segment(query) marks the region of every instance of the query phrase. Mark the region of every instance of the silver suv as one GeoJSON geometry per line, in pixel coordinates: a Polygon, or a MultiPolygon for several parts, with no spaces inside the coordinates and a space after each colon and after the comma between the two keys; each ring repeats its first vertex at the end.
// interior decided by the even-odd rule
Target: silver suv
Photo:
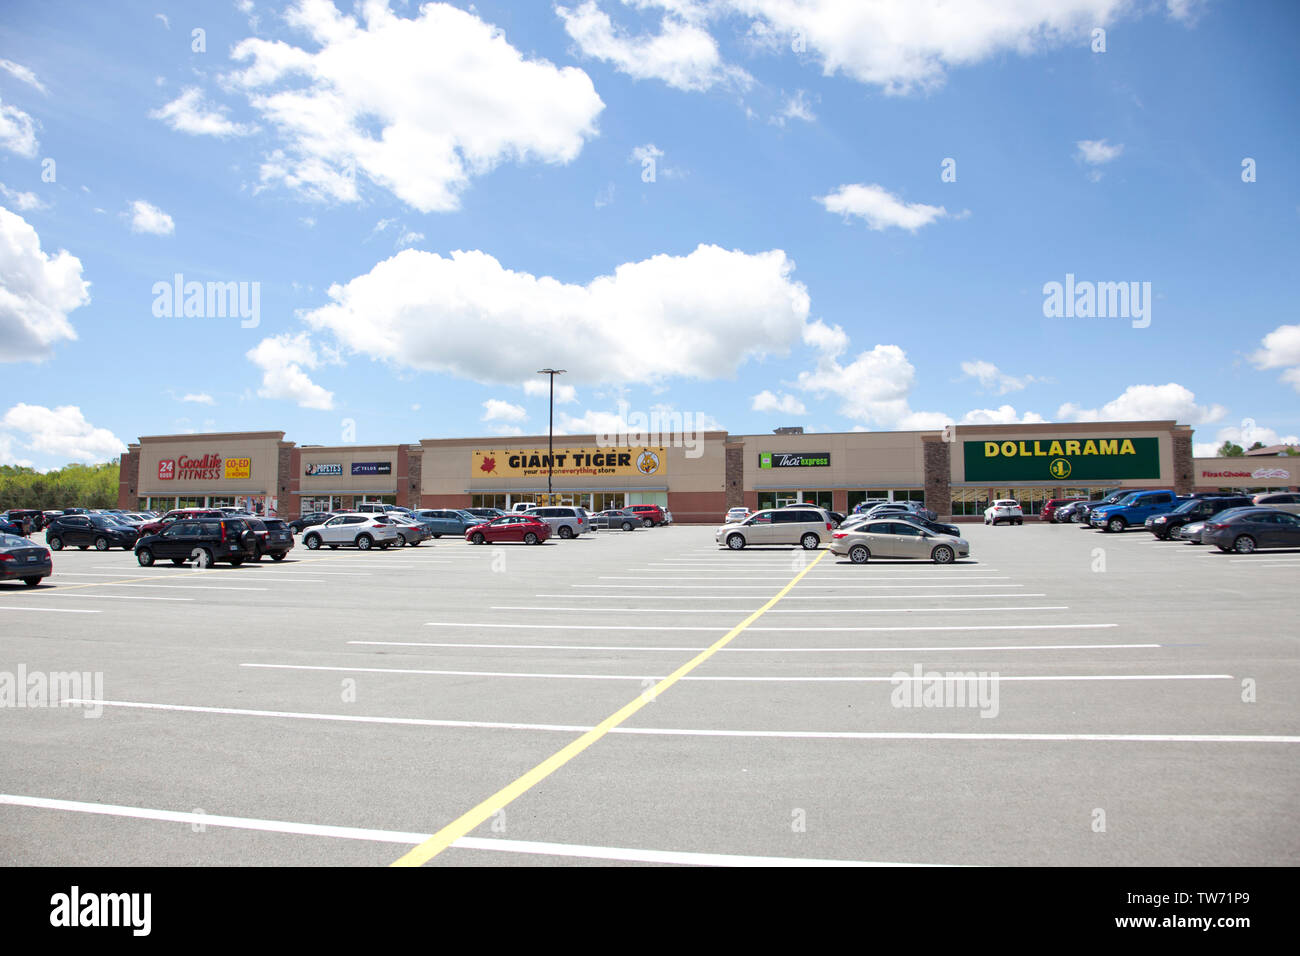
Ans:
{"type": "Polygon", "coordinates": [[[592,529],[587,509],[579,507],[555,507],[547,506],[530,509],[526,514],[544,520],[550,527],[553,535],[566,539],[573,538],[592,529]]]}
{"type": "Polygon", "coordinates": [[[733,550],[740,550],[749,545],[799,545],[808,550],[817,549],[823,541],[830,541],[833,523],[828,513],[820,508],[794,506],[786,508],[761,510],[739,521],[725,524],[717,529],[715,536],[717,543],[733,550]]]}

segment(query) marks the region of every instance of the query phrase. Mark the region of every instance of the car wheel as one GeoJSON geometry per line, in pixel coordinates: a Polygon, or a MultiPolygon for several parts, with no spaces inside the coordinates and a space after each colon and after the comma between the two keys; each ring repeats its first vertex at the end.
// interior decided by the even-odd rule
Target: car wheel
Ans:
{"type": "Polygon", "coordinates": [[[1256,549],[1256,542],[1254,538],[1249,535],[1241,535],[1234,540],[1232,546],[1232,550],[1240,554],[1246,554],[1253,553],[1256,549]]]}
{"type": "Polygon", "coordinates": [[[39,585],[41,578],[37,576],[27,577],[22,579],[25,585],[33,588],[39,585]]]}
{"type": "Polygon", "coordinates": [[[205,548],[195,548],[190,557],[195,558],[196,566],[200,568],[210,568],[213,564],[213,555],[211,551],[205,548]]]}
{"type": "Polygon", "coordinates": [[[471,540],[473,544],[480,545],[484,544],[486,541],[485,536],[481,532],[477,532],[472,535],[471,540]]]}
{"type": "Polygon", "coordinates": [[[932,560],[937,564],[946,564],[953,563],[955,556],[953,549],[945,545],[940,545],[933,549],[932,554],[932,560]]]}
{"type": "Polygon", "coordinates": [[[155,559],[153,553],[146,548],[136,552],[137,560],[140,566],[149,567],[153,565],[155,559]]]}
{"type": "Polygon", "coordinates": [[[738,533],[734,533],[725,540],[728,547],[733,550],[742,550],[746,545],[745,537],[738,533]]]}
{"type": "Polygon", "coordinates": [[[1109,532],[1116,533],[1122,532],[1126,529],[1127,524],[1123,518],[1115,517],[1108,521],[1106,528],[1109,532]]]}
{"type": "Polygon", "coordinates": [[[319,548],[321,543],[321,540],[319,536],[315,534],[309,534],[304,540],[305,546],[310,550],[315,550],[319,548]]]}
{"type": "Polygon", "coordinates": [[[524,543],[531,545],[539,543],[539,539],[536,533],[532,532],[528,532],[524,537],[524,543]]]}
{"type": "Polygon", "coordinates": [[[101,536],[96,538],[94,545],[97,551],[108,551],[110,546],[107,539],[101,536]]]}
{"type": "Polygon", "coordinates": [[[654,523],[652,519],[647,518],[643,520],[643,527],[650,528],[654,526],[654,523]]]}
{"type": "Polygon", "coordinates": [[[259,545],[255,545],[253,548],[253,552],[249,558],[250,561],[259,562],[262,560],[262,552],[259,545]]]}
{"type": "Polygon", "coordinates": [[[564,539],[569,539],[573,537],[573,530],[568,526],[564,526],[562,525],[559,530],[559,536],[564,539]]]}
{"type": "Polygon", "coordinates": [[[624,522],[622,525],[622,531],[629,532],[633,530],[633,525],[629,522],[624,522]]]}
{"type": "Polygon", "coordinates": [[[806,550],[814,550],[820,545],[820,538],[814,533],[809,532],[803,535],[800,542],[802,547],[806,550]]]}
{"type": "Polygon", "coordinates": [[[868,562],[870,558],[870,553],[868,548],[864,545],[859,544],[850,548],[848,554],[852,563],[863,564],[868,562]]]}
{"type": "Polygon", "coordinates": [[[372,536],[365,534],[360,534],[355,541],[356,547],[360,550],[369,550],[374,542],[372,536]]]}
{"type": "Polygon", "coordinates": [[[61,538],[57,536],[47,538],[47,544],[51,551],[61,551],[63,547],[63,543],[61,538]]]}
{"type": "Polygon", "coordinates": [[[270,555],[273,561],[279,562],[285,559],[286,553],[284,552],[275,552],[270,555]]]}

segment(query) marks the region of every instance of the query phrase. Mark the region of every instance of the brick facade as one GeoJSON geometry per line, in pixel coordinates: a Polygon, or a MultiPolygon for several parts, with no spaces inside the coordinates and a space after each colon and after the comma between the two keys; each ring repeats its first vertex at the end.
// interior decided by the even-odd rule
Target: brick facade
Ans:
{"type": "Polygon", "coordinates": [[[1196,483],[1196,474],[1193,462],[1193,446],[1191,429],[1175,431],[1172,438],[1174,490],[1179,495],[1187,495],[1193,493],[1196,483]]]}
{"type": "Polygon", "coordinates": [[[951,451],[954,443],[945,441],[940,436],[923,436],[924,469],[923,484],[925,505],[943,520],[951,518],[951,451]]]}

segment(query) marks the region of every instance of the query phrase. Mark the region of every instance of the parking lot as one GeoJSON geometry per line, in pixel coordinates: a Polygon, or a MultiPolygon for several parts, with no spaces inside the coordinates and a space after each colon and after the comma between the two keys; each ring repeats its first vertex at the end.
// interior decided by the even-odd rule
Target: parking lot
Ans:
{"type": "Polygon", "coordinates": [[[284,562],[206,569],[138,566],[131,552],[62,551],[41,587],[0,584],[0,673],[90,673],[77,706],[10,705],[0,712],[0,856],[6,865],[384,865],[397,862],[461,865],[841,863],[848,864],[1297,865],[1300,852],[1295,796],[1300,789],[1300,690],[1294,598],[1300,551],[1246,555],[1030,521],[1023,526],[963,526],[973,557],[949,566],[876,560],[858,567],[823,550],[716,548],[709,526],[593,533],[572,541],[475,547],[453,538],[384,552],[294,550],[284,562]],[[963,704],[942,693],[958,683],[972,691],[963,704]],[[930,674],[960,674],[934,694],[930,674]]]}

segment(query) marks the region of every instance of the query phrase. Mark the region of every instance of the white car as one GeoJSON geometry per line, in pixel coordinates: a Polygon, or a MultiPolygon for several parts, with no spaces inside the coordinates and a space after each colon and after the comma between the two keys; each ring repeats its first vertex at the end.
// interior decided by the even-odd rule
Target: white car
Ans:
{"type": "Polygon", "coordinates": [[[748,507],[734,507],[729,509],[724,518],[724,524],[730,524],[739,522],[745,520],[750,514],[748,507]]]}
{"type": "Polygon", "coordinates": [[[332,517],[322,524],[311,526],[303,537],[303,543],[309,550],[315,550],[325,545],[332,549],[342,546],[354,546],[360,550],[368,550],[377,545],[381,549],[386,549],[391,545],[400,545],[401,534],[387,516],[371,513],[343,513],[332,517]]]}
{"type": "Polygon", "coordinates": [[[1022,508],[1016,500],[996,500],[984,513],[984,524],[996,526],[1000,522],[1005,522],[1011,524],[1022,525],[1024,518],[1022,508]]]}

